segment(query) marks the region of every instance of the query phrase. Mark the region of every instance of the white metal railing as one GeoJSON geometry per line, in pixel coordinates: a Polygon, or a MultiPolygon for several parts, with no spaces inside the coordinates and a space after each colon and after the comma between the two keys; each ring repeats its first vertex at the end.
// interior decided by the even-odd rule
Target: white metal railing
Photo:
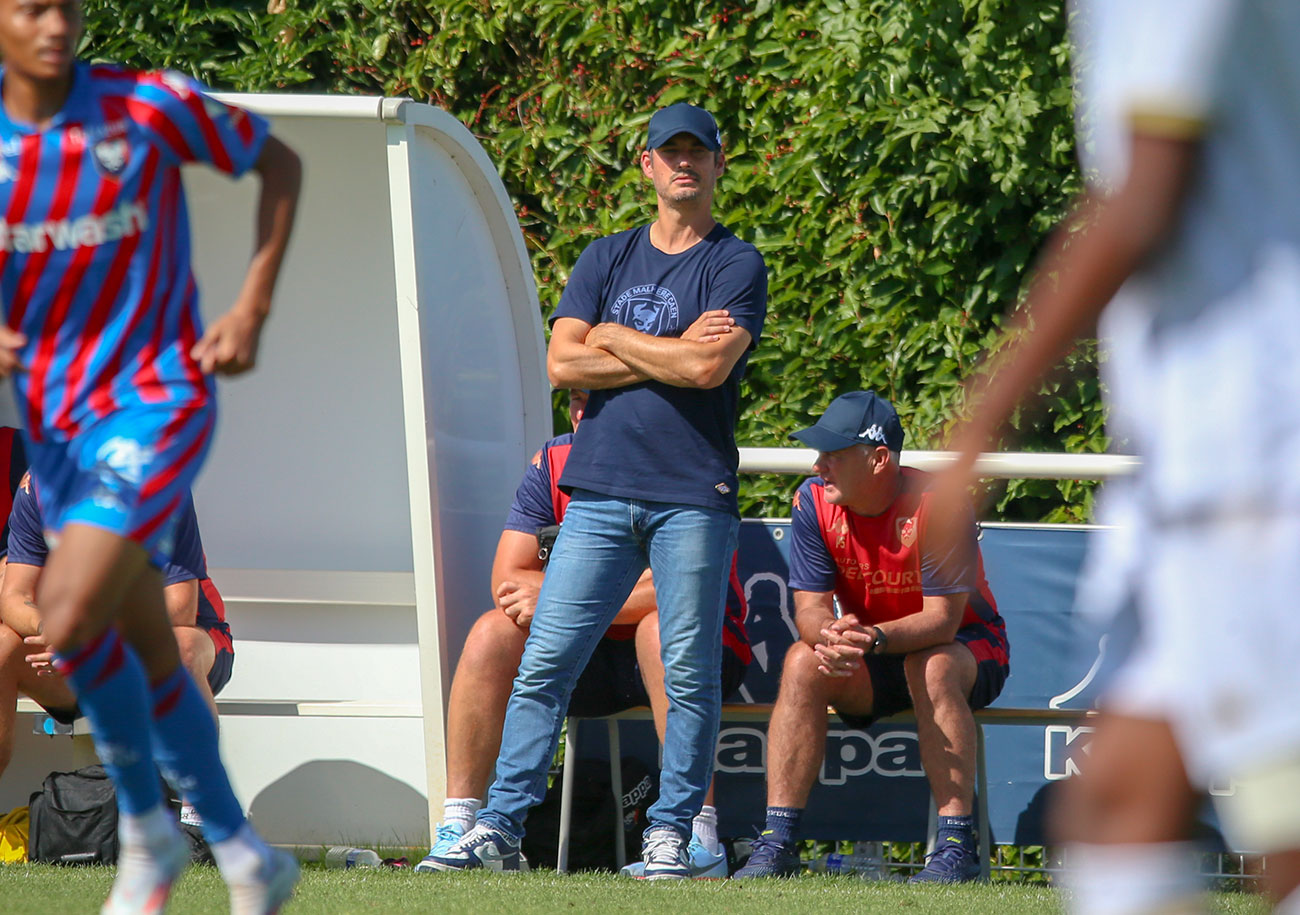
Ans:
{"type": "MultiPolygon", "coordinates": [[[[984,453],[977,462],[976,470],[980,477],[1014,479],[1056,479],[1105,480],[1131,475],[1140,465],[1140,458],[1127,455],[1097,454],[1034,453],[1017,452],[1013,453],[984,453]]],[[[807,448],[761,447],[740,447],[739,471],[752,473],[767,472],[793,474],[810,474],[818,452],[807,448]]],[[[950,464],[954,456],[950,451],[903,451],[901,462],[907,466],[929,471],[939,470],[950,464]]]]}

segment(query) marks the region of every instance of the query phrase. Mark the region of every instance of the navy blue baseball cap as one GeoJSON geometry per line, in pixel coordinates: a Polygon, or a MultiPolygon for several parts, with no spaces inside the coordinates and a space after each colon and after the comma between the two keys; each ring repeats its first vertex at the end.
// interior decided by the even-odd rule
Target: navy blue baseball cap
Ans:
{"type": "Polygon", "coordinates": [[[896,453],[902,450],[904,434],[898,414],[892,404],[872,391],[855,391],[840,396],[833,401],[813,426],[789,436],[820,452],[832,452],[860,444],[874,446],[883,445],[896,453]]]}
{"type": "Polygon", "coordinates": [[[675,136],[682,133],[690,134],[696,138],[707,148],[715,152],[721,150],[721,137],[716,121],[710,113],[704,109],[687,103],[677,103],[656,111],[649,121],[647,149],[655,149],[665,144],[675,136]]]}

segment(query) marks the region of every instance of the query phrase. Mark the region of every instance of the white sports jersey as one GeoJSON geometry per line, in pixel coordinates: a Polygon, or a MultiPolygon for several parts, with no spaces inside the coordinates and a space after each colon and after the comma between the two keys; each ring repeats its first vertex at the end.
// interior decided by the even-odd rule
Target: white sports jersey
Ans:
{"type": "Polygon", "coordinates": [[[1091,560],[1083,595],[1102,604],[1136,606],[1141,629],[1135,652],[1112,685],[1110,700],[1121,712],[1167,718],[1174,725],[1188,769],[1197,781],[1232,773],[1300,747],[1300,623],[1289,596],[1300,564],[1300,54],[1300,0],[1080,0],[1073,21],[1080,91],[1079,144],[1088,181],[1101,193],[1123,186],[1132,133],[1198,140],[1198,158],[1171,235],[1124,287],[1102,316],[1101,335],[1111,357],[1101,367],[1110,397],[1112,434],[1127,439],[1145,461],[1141,477],[1108,496],[1109,510],[1134,526],[1091,560]]]}
{"type": "Polygon", "coordinates": [[[1129,136],[1134,132],[1200,140],[1200,157],[1172,237],[1115,298],[1102,320],[1102,335],[1112,354],[1103,371],[1113,400],[1113,430],[1143,453],[1147,470],[1145,485],[1156,518],[1199,516],[1233,510],[1253,512],[1300,509],[1300,57],[1294,51],[1300,36],[1300,3],[1295,0],[1079,0],[1072,21],[1080,95],[1079,144],[1087,178],[1100,191],[1119,187],[1126,177],[1129,136]]]}

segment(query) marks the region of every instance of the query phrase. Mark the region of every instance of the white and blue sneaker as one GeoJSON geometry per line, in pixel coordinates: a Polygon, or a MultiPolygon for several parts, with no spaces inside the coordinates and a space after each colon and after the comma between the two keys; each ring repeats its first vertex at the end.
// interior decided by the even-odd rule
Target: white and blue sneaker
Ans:
{"type": "Polygon", "coordinates": [[[692,875],[687,850],[687,844],[676,830],[669,826],[657,826],[651,828],[644,834],[642,858],[643,866],[640,879],[650,880],[687,879],[692,875]]]}
{"type": "Polygon", "coordinates": [[[460,840],[464,834],[463,827],[455,823],[440,823],[436,826],[435,841],[428,854],[415,867],[416,872],[431,872],[439,869],[431,863],[434,857],[446,854],[456,842],[460,840]]]}
{"type": "Polygon", "coordinates": [[[457,871],[483,868],[498,872],[516,872],[526,869],[519,847],[519,841],[501,830],[484,822],[479,822],[476,826],[449,847],[445,852],[428,856],[421,863],[425,870],[446,871],[457,871]]]}
{"type": "MultiPolygon", "coordinates": [[[[691,879],[724,879],[729,875],[725,852],[714,854],[693,834],[686,850],[691,879]]],[[[637,861],[624,866],[620,871],[621,875],[638,879],[642,879],[644,875],[645,861],[637,861]]]]}

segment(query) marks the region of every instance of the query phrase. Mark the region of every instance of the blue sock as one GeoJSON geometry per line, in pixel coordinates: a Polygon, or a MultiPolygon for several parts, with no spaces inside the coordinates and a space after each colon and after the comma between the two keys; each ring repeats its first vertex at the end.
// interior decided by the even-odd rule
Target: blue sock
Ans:
{"type": "Polygon", "coordinates": [[[958,844],[974,850],[974,815],[946,816],[938,816],[937,847],[946,844],[958,844]]]}
{"type": "Polygon", "coordinates": [[[152,686],[154,756],[164,776],[201,817],[203,834],[210,844],[232,837],[245,822],[243,811],[233,792],[219,754],[217,730],[209,707],[204,701],[188,672],[181,666],[176,671],[152,686]]]}
{"type": "Polygon", "coordinates": [[[766,810],[765,827],[763,831],[763,835],[770,835],[784,845],[792,845],[796,841],[803,812],[803,808],[783,807],[776,807],[768,806],[766,810]]]}
{"type": "Polygon", "coordinates": [[[162,802],[162,793],[152,756],[149,725],[149,698],[144,670],[133,650],[123,642],[117,630],[111,627],[74,652],[55,654],[56,670],[73,686],[81,710],[90,722],[97,751],[116,788],[119,810],[128,815],[138,815],[152,810],[162,802]]]}

